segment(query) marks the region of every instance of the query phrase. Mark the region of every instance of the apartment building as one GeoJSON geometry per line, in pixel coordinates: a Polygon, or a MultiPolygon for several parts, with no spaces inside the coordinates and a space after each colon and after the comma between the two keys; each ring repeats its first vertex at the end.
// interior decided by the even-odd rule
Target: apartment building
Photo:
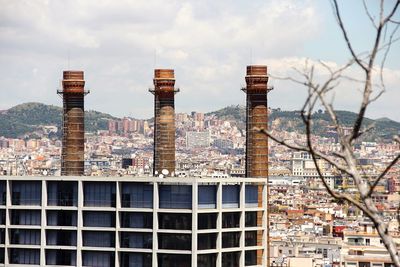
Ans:
{"type": "MultiPolygon", "coordinates": [[[[390,267],[394,266],[389,254],[385,248],[382,240],[373,226],[372,222],[366,221],[360,223],[360,227],[356,229],[348,229],[343,231],[344,235],[344,240],[342,252],[342,262],[344,267],[390,267]]],[[[400,250],[400,236],[392,232],[391,234],[397,244],[397,245],[400,250]]]]}

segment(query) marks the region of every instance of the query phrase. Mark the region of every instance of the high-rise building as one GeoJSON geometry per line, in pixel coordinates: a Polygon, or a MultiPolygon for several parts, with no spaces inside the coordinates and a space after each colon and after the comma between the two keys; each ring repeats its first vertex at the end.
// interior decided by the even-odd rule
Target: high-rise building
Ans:
{"type": "Polygon", "coordinates": [[[115,120],[109,120],[108,123],[108,129],[110,134],[115,133],[117,130],[117,125],[115,120]]]}
{"type": "Polygon", "coordinates": [[[263,187],[262,198],[266,199],[266,184],[264,179],[254,178],[195,178],[169,177],[165,178],[151,177],[93,177],[78,176],[56,177],[30,177],[0,176],[0,223],[4,226],[0,233],[0,264],[7,266],[77,266],[110,267],[141,266],[146,267],[199,266],[217,266],[221,267],[244,266],[266,266],[266,257],[261,263],[257,263],[257,251],[261,250],[265,251],[266,230],[265,219],[258,221],[259,211],[264,212],[266,208],[266,201],[260,206],[258,202],[258,186],[263,187]],[[263,244],[258,244],[258,237],[262,233],[263,244]]]}

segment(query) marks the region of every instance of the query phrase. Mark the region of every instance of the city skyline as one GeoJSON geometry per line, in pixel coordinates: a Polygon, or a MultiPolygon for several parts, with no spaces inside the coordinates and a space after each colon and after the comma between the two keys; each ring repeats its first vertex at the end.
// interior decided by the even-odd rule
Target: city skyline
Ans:
{"type": "Polygon", "coordinates": [[[400,0],[359,1],[277,0],[232,1],[90,0],[0,0],[0,110],[0,266],[187,267],[270,267],[277,266],[300,267],[385,267],[400,266],[400,136],[400,114],[397,109],[400,96],[400,30],[400,0]],[[21,103],[28,103],[10,110],[6,109],[21,103]],[[121,118],[94,111],[99,110],[121,118]]]}
{"type": "MultiPolygon", "coordinates": [[[[94,2],[19,2],[3,1],[1,28],[1,57],[3,77],[0,81],[0,109],[6,109],[20,103],[33,101],[59,105],[59,99],[55,93],[61,71],[67,69],[83,69],[87,77],[87,87],[94,93],[87,98],[87,109],[100,110],[116,116],[130,116],[140,118],[150,118],[152,98],[146,91],[151,85],[153,68],[172,68],[176,69],[177,85],[183,92],[177,96],[177,112],[204,111],[213,110],[232,104],[244,104],[240,87],[245,84],[243,67],[250,64],[268,64],[270,74],[281,76],[292,75],[291,67],[301,67],[307,57],[311,63],[317,63],[320,58],[333,67],[343,64],[349,56],[331,12],[329,2],[311,1],[256,1],[251,3],[239,2],[232,4],[208,2],[200,4],[192,1],[162,4],[158,1],[128,3],[94,2]],[[108,101],[111,94],[114,101],[108,101]]],[[[396,101],[400,96],[396,88],[400,85],[399,46],[395,42],[385,68],[387,90],[380,100],[372,105],[367,116],[374,118],[388,117],[400,121],[396,101]]],[[[298,100],[306,94],[305,90],[294,84],[271,78],[270,82],[277,88],[270,95],[271,106],[289,110],[299,109],[301,104],[298,100]]],[[[353,34],[360,52],[368,48],[364,46],[370,36],[368,30],[359,36],[359,29],[369,22],[367,17],[362,16],[362,2],[344,4],[343,18],[352,25],[348,30],[353,34]]],[[[344,85],[337,91],[337,109],[353,110],[357,109],[357,86],[344,85]]],[[[324,77],[324,69],[317,69],[320,77],[324,77]]],[[[350,76],[358,75],[355,71],[350,70],[350,76]]]]}

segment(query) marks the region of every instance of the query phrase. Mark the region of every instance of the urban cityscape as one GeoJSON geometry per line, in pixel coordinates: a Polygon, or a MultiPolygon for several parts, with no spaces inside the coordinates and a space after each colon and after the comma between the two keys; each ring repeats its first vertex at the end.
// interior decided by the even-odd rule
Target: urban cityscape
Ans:
{"type": "MultiPolygon", "coordinates": [[[[329,267],[397,267],[400,263],[400,122],[389,118],[370,119],[364,112],[381,94],[370,96],[371,77],[374,70],[374,50],[368,57],[372,63],[368,66],[354,53],[345,34],[352,58],[351,64],[358,64],[368,74],[364,81],[352,80],[365,86],[360,111],[334,110],[333,105],[325,102],[332,95],[324,94],[337,86],[336,79],[351,79],[341,72],[348,66],[332,72],[330,64],[321,63],[330,81],[313,85],[314,66],[303,71],[306,82],[274,76],[274,66],[263,60],[241,66],[241,76],[236,78],[237,88],[231,89],[241,93],[241,102],[206,110],[191,105],[191,111],[179,112],[180,96],[197,93],[178,85],[181,78],[179,69],[155,67],[146,71],[152,74],[149,88],[140,88],[153,99],[145,104],[153,113],[146,118],[142,114],[114,116],[99,110],[88,109],[87,101],[97,96],[96,89],[88,86],[97,76],[84,68],[64,68],[54,79],[55,86],[60,79],[60,86],[53,90],[53,97],[60,103],[51,105],[37,99],[0,110],[0,191],[2,196],[0,206],[0,266],[183,267],[240,267],[244,266],[329,267]],[[302,109],[284,109],[269,95],[280,94],[279,79],[288,80],[306,87],[308,92],[302,109]]],[[[398,23],[400,1],[397,1],[381,23],[398,23]]],[[[340,26],[342,24],[337,1],[331,2],[340,26]]],[[[378,42],[376,47],[393,45],[391,36],[388,44],[378,42]]],[[[117,97],[110,95],[109,101],[118,102],[117,97]]],[[[382,26],[375,28],[380,39],[382,26]]],[[[367,15],[374,24],[374,19],[366,8],[367,15]]]]}

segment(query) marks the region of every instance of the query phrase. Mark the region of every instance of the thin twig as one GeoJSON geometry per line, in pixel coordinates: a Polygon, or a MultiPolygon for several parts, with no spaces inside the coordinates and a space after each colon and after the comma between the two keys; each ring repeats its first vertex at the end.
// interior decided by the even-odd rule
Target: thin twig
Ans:
{"type": "Polygon", "coordinates": [[[388,172],[400,159],[400,154],[398,154],[393,160],[385,169],[378,177],[371,186],[369,192],[368,191],[368,196],[372,196],[371,195],[376,187],[380,181],[388,172]]]}

